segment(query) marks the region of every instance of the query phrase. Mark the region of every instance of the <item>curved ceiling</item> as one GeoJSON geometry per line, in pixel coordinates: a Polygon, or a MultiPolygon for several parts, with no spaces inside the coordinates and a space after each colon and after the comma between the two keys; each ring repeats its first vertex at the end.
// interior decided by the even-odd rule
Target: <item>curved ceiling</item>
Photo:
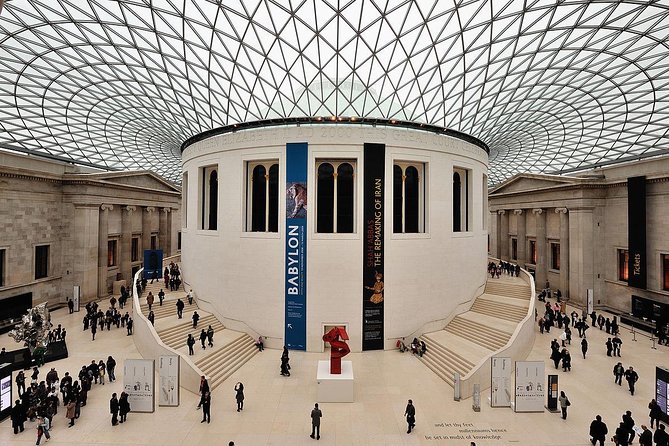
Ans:
{"type": "Polygon", "coordinates": [[[194,134],[225,125],[269,118],[304,116],[346,116],[391,118],[439,125],[473,135],[490,146],[490,181],[495,184],[518,172],[564,172],[665,153],[669,148],[669,1],[434,0],[379,1],[277,0],[234,1],[182,0],[8,0],[0,14],[0,147],[33,152],[112,169],[148,169],[179,182],[181,143],[194,134]]]}

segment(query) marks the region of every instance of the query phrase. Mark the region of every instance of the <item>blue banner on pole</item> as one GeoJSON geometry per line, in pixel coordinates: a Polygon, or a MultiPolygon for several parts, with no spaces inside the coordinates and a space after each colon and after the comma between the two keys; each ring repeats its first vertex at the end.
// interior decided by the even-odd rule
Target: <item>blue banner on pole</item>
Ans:
{"type": "Polygon", "coordinates": [[[163,273],[162,265],[163,265],[163,250],[144,250],[144,264],[143,277],[148,280],[152,279],[156,279],[161,280],[163,273]]]}
{"type": "Polygon", "coordinates": [[[286,147],[286,239],[285,262],[285,344],[289,349],[300,350],[306,350],[306,277],[307,272],[306,255],[307,239],[306,235],[307,183],[307,143],[288,143],[286,147]]]}

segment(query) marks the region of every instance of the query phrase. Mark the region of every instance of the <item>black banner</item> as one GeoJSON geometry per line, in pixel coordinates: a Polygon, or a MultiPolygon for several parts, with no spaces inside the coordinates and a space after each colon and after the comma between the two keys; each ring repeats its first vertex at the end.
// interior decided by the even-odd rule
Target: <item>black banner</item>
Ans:
{"type": "Polygon", "coordinates": [[[384,219],[385,215],[384,202],[385,144],[364,143],[364,188],[363,192],[364,222],[363,277],[363,322],[362,331],[363,339],[362,350],[378,350],[384,348],[384,236],[384,219]]]}
{"type": "Polygon", "coordinates": [[[628,203],[628,241],[629,263],[628,285],[635,288],[646,289],[647,282],[646,277],[647,264],[646,263],[646,180],[644,175],[637,177],[630,177],[627,181],[628,203]]]}

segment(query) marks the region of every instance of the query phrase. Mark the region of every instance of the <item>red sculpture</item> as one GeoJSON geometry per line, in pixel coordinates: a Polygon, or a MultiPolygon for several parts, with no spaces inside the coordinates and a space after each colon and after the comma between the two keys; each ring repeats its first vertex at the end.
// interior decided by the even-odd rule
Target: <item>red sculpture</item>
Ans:
{"type": "Polygon", "coordinates": [[[335,327],[323,336],[323,340],[330,343],[331,347],[330,372],[332,374],[341,374],[341,358],[350,353],[350,348],[343,340],[349,340],[349,337],[344,327],[335,327]],[[340,336],[342,340],[339,340],[340,336]]]}

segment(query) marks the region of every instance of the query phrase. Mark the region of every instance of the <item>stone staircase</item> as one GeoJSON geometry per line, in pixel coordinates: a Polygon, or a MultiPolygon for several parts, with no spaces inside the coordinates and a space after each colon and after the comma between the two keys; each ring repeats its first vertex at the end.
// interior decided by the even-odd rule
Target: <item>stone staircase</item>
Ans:
{"type": "Polygon", "coordinates": [[[453,373],[459,373],[461,378],[471,372],[484,358],[505,347],[518,324],[527,316],[531,295],[531,287],[521,279],[507,276],[499,279],[488,279],[483,294],[476,298],[470,310],[456,316],[441,330],[423,335],[420,339],[425,342],[428,350],[420,359],[430,369],[453,387],[453,373]]]}
{"type": "Polygon", "coordinates": [[[184,290],[172,291],[165,287],[163,282],[156,280],[153,284],[149,284],[140,297],[140,310],[146,317],[149,313],[146,297],[151,290],[155,298],[152,308],[155,318],[155,329],[162,342],[176,351],[182,356],[193,361],[203,374],[207,377],[212,390],[223,382],[232,374],[252,358],[258,351],[255,345],[255,340],[245,333],[234,331],[226,328],[214,315],[200,309],[196,300],[189,304],[184,290]],[[207,330],[210,324],[214,330],[214,347],[202,350],[199,338],[202,329],[207,330]],[[190,356],[186,344],[188,334],[192,334],[197,341],[194,347],[195,355],[190,356]],[[176,302],[180,297],[185,305],[182,319],[177,319],[176,302]],[[200,317],[196,330],[192,328],[192,313],[197,310],[200,317]],[[158,293],[162,287],[165,293],[165,298],[161,307],[159,304],[158,293]]]}

